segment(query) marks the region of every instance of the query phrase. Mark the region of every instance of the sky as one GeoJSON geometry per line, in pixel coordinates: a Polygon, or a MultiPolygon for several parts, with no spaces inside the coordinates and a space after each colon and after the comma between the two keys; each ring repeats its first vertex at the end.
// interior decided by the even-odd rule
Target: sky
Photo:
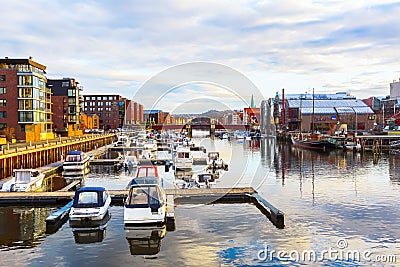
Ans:
{"type": "MultiPolygon", "coordinates": [[[[250,92],[237,96],[226,88],[207,80],[195,80],[191,83],[176,85],[173,91],[165,85],[147,89],[148,96],[160,94],[157,90],[168,93],[160,100],[141,99],[136,93],[149,81],[158,74],[182,64],[204,62],[225,66],[247,77],[260,93],[255,99],[256,104],[264,98],[271,98],[284,87],[286,93],[298,93],[311,92],[314,87],[316,93],[329,93],[345,91],[359,98],[389,95],[389,83],[400,78],[400,1],[380,0],[349,1],[333,0],[321,1],[297,0],[265,1],[173,1],[139,1],[117,0],[112,1],[10,0],[0,0],[0,9],[2,20],[0,24],[0,57],[25,58],[32,56],[34,60],[47,66],[47,78],[73,77],[77,79],[84,88],[84,94],[118,94],[144,104],[146,108],[156,106],[160,109],[193,112],[200,112],[223,106],[248,106],[251,98],[250,92]]],[[[211,76],[217,73],[209,71],[211,76]]],[[[183,70],[181,77],[186,75],[183,70]]]]}

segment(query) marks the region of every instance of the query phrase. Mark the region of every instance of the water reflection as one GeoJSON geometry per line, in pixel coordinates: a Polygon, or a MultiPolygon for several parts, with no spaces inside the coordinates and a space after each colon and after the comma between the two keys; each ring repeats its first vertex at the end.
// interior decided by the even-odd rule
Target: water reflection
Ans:
{"type": "Polygon", "coordinates": [[[125,227],[125,232],[127,241],[129,245],[131,255],[155,255],[159,253],[161,248],[162,240],[165,236],[167,230],[165,225],[161,227],[125,227]]]}
{"type": "Polygon", "coordinates": [[[109,221],[111,217],[110,213],[107,213],[107,214],[102,221],[98,222],[88,222],[82,221],[82,223],[80,224],[74,223],[72,226],[70,223],[70,225],[72,229],[75,241],[75,243],[80,244],[86,244],[91,243],[102,242],[104,239],[106,235],[106,230],[108,222],[109,221]]]}
{"type": "MultiPolygon", "coordinates": [[[[211,205],[178,205],[175,209],[177,229],[172,235],[147,229],[146,233],[140,234],[139,228],[130,233],[125,231],[123,223],[123,208],[119,206],[110,206],[113,216],[107,227],[107,238],[105,232],[79,233],[78,242],[96,242],[89,245],[76,245],[75,232],[66,224],[52,236],[48,235],[45,241],[34,247],[44,235],[40,227],[33,227],[37,222],[33,218],[25,220],[20,218],[27,215],[13,214],[13,208],[0,208],[0,230],[2,266],[14,266],[16,252],[11,250],[11,246],[17,249],[19,245],[32,246],[28,253],[18,253],[18,264],[35,266],[52,265],[57,258],[57,264],[69,266],[118,265],[143,265],[148,264],[152,266],[183,265],[225,266],[238,265],[290,265],[294,262],[260,262],[257,258],[257,252],[267,244],[272,249],[289,251],[320,250],[335,248],[339,237],[347,239],[350,250],[370,250],[376,255],[398,254],[400,231],[399,222],[400,157],[396,155],[382,155],[376,159],[370,154],[355,154],[339,150],[321,153],[295,148],[285,144],[277,143],[272,139],[261,140],[259,150],[250,147],[250,142],[239,144],[234,140],[227,142],[206,139],[203,143],[211,151],[220,151],[228,160],[232,154],[228,171],[220,179],[218,186],[223,187],[235,184],[239,186],[252,186],[269,201],[285,212],[285,229],[277,229],[254,207],[247,204],[211,205]],[[26,230],[30,227],[37,229],[34,234],[26,230]],[[131,254],[148,256],[133,258],[131,254]]],[[[123,189],[132,177],[123,173],[112,175],[100,171],[91,173],[86,181],[88,185],[102,185],[109,189],[123,189]]],[[[319,265],[345,265],[349,262],[320,262],[319,265]]],[[[46,211],[41,220],[44,225],[46,211]]]]}
{"type": "Polygon", "coordinates": [[[9,247],[33,247],[37,245],[39,239],[45,236],[46,228],[45,218],[46,218],[49,212],[49,208],[34,208],[12,207],[0,207],[0,248],[3,249],[9,247]]]}

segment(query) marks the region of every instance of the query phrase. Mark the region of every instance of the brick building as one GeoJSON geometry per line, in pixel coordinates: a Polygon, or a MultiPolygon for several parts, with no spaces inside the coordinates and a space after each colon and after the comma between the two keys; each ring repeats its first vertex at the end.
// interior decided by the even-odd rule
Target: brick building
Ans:
{"type": "Polygon", "coordinates": [[[161,110],[144,110],[144,120],[146,121],[146,125],[161,124],[165,123],[164,122],[164,112],[161,110]]]}
{"type": "Polygon", "coordinates": [[[144,106],[136,102],[130,100],[126,100],[127,106],[126,114],[125,119],[125,123],[133,125],[134,124],[139,124],[144,121],[144,106]]]}
{"type": "Polygon", "coordinates": [[[59,134],[71,136],[78,135],[80,128],[80,123],[81,107],[83,103],[83,97],[81,96],[82,88],[77,81],[73,78],[64,78],[60,79],[48,79],[47,86],[51,89],[52,93],[52,98],[53,128],[55,132],[59,134]]]}
{"type": "Polygon", "coordinates": [[[125,116],[126,100],[119,95],[84,95],[84,113],[89,116],[96,114],[99,118],[99,129],[109,130],[112,129],[122,128],[124,117],[125,116]]]}
{"type": "Polygon", "coordinates": [[[0,60],[0,128],[10,130],[14,133],[17,140],[34,141],[44,140],[54,138],[52,130],[52,115],[51,108],[52,104],[51,91],[46,85],[47,79],[45,75],[46,66],[32,60],[32,58],[24,59],[10,59],[7,57],[0,60]]]}

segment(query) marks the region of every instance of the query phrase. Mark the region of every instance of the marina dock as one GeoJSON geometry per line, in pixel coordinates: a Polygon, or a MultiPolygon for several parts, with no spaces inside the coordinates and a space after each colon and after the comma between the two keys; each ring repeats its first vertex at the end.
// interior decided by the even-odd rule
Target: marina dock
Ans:
{"type": "Polygon", "coordinates": [[[49,140],[37,144],[29,143],[19,144],[11,146],[4,146],[0,151],[0,179],[3,179],[12,176],[12,170],[18,168],[40,168],[38,167],[49,165],[55,162],[62,161],[64,156],[71,150],[79,150],[87,152],[112,143],[115,136],[114,134],[105,134],[103,135],[87,135],[74,138],[49,140]]]}
{"type": "MultiPolygon", "coordinates": [[[[284,213],[261,197],[252,187],[245,187],[243,188],[221,188],[199,189],[166,189],[169,208],[167,212],[169,218],[172,219],[175,217],[174,210],[175,203],[181,204],[198,203],[206,204],[223,203],[246,203],[255,204],[258,209],[269,218],[272,223],[278,228],[284,228],[284,213]]],[[[69,191],[57,191],[55,192],[2,192],[0,195],[0,206],[13,205],[30,205],[34,206],[41,205],[64,205],[70,202],[73,198],[75,192],[69,191]]],[[[109,190],[112,200],[113,205],[123,205],[124,200],[128,194],[128,190],[109,190]]]]}

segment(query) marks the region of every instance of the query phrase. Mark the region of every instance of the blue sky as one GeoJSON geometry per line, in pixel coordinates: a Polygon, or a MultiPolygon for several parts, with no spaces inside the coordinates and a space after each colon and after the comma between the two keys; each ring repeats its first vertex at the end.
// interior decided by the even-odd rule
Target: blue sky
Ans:
{"type": "MultiPolygon", "coordinates": [[[[389,95],[389,82],[400,77],[400,15],[400,2],[383,0],[377,1],[338,1],[297,1],[293,0],[271,1],[162,1],[155,2],[141,1],[44,1],[0,0],[2,19],[0,26],[0,55],[12,58],[25,58],[30,56],[47,67],[48,78],[75,77],[84,86],[84,93],[93,94],[117,93],[129,98],[134,97],[135,93],[147,80],[168,68],[184,63],[195,62],[213,62],[231,67],[249,78],[266,98],[274,96],[275,92],[285,87],[286,93],[311,92],[313,86],[318,93],[346,91],[362,99],[374,95],[389,95]]],[[[201,85],[183,86],[173,93],[183,96],[190,94],[191,98],[187,107],[188,112],[216,107],[216,102],[238,102],[233,97],[225,96],[218,101],[223,89],[205,87],[201,85]],[[201,99],[198,105],[194,105],[196,99],[201,99]],[[205,99],[211,99],[207,106],[205,99]]],[[[159,107],[167,110],[176,108],[168,97],[168,101],[160,102],[159,107]]]]}

